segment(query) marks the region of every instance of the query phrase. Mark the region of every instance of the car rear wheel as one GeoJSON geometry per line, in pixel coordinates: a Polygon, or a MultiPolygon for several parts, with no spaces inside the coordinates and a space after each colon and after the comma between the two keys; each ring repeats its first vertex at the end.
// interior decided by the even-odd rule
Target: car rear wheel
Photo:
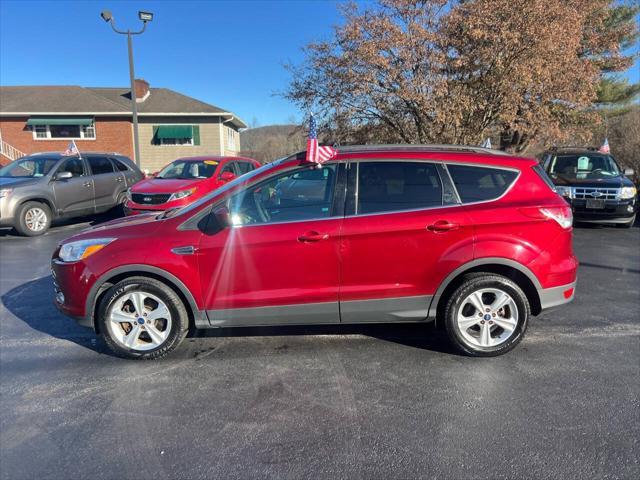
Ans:
{"type": "Polygon", "coordinates": [[[523,338],[530,314],[530,306],[526,296],[520,287],[508,278],[496,274],[480,273],[467,276],[461,285],[452,293],[447,302],[444,313],[445,317],[444,322],[447,333],[453,344],[465,354],[473,356],[496,356],[507,352],[514,348],[523,338]]]}
{"type": "Polygon", "coordinates": [[[44,234],[49,228],[51,224],[51,220],[52,216],[51,211],[46,204],[39,202],[32,201],[25,203],[19,208],[15,228],[18,233],[24,236],[38,236],[44,234]]]}
{"type": "Polygon", "coordinates": [[[142,277],[134,277],[122,281],[110,288],[103,298],[98,313],[99,329],[110,349],[119,356],[134,359],[155,359],[164,356],[176,348],[185,337],[188,329],[188,315],[184,304],[175,292],[163,283],[153,279],[142,277]]]}

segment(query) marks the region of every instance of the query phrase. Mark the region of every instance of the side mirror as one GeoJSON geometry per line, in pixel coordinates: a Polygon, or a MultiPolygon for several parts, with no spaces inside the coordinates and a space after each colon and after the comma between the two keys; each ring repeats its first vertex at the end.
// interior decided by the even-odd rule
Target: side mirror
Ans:
{"type": "Polygon", "coordinates": [[[228,182],[235,179],[236,177],[236,175],[231,172],[227,171],[224,171],[219,177],[220,180],[224,182],[228,182]]]}
{"type": "Polygon", "coordinates": [[[213,212],[214,218],[215,216],[216,221],[221,228],[226,228],[231,226],[232,224],[230,212],[226,206],[218,206],[213,212]]]}
{"type": "Polygon", "coordinates": [[[72,173],[67,171],[65,171],[58,173],[56,176],[56,180],[65,180],[69,179],[73,177],[73,175],[72,173]]]}
{"type": "Polygon", "coordinates": [[[624,176],[631,177],[635,174],[635,173],[634,169],[630,168],[625,168],[623,172],[624,176]]]}

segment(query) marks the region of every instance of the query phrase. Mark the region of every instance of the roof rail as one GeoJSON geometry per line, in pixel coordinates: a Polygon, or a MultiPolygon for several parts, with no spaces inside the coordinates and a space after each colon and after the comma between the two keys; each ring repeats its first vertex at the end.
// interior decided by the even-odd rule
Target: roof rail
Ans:
{"type": "Polygon", "coordinates": [[[571,145],[567,146],[553,146],[548,149],[549,151],[568,150],[579,150],[598,151],[598,147],[590,146],[586,146],[571,145]]]}
{"type": "Polygon", "coordinates": [[[344,153],[359,152],[386,151],[391,151],[395,150],[411,152],[447,151],[451,151],[475,153],[481,153],[495,155],[511,156],[506,152],[478,146],[457,145],[435,144],[431,145],[425,144],[384,144],[382,145],[339,145],[334,148],[344,153]]]}

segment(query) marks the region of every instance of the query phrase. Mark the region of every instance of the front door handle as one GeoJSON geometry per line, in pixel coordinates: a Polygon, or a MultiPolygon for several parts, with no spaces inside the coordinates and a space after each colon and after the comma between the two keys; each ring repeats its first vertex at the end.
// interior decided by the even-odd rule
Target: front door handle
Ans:
{"type": "Polygon", "coordinates": [[[326,234],[322,234],[315,231],[310,231],[298,237],[298,241],[305,243],[310,242],[317,242],[328,239],[330,235],[326,234]]]}
{"type": "Polygon", "coordinates": [[[117,182],[121,182],[123,181],[122,177],[117,177],[116,180],[117,182]]]}
{"type": "Polygon", "coordinates": [[[84,186],[88,188],[92,187],[92,184],[88,182],[87,183],[83,183],[84,186]]]}
{"type": "Polygon", "coordinates": [[[452,223],[445,220],[439,220],[432,224],[427,226],[427,230],[435,232],[445,232],[458,229],[460,225],[456,223],[452,223]]]}

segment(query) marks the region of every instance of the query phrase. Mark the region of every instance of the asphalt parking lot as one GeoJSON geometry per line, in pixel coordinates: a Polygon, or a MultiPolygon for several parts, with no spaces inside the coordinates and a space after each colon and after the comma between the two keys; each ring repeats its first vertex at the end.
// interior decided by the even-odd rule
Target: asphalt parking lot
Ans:
{"type": "Polygon", "coordinates": [[[457,356],[433,328],[417,325],[400,326],[243,329],[226,330],[188,339],[176,353],[160,362],[133,362],[112,357],[94,334],[59,314],[53,305],[49,258],[57,242],[87,225],[83,223],[56,227],[43,237],[27,239],[0,234],[0,478],[85,478],[104,479],[141,478],[419,478],[638,478],[640,474],[640,229],[587,227],[575,229],[575,248],[581,263],[576,301],[568,307],[533,319],[524,342],[508,355],[490,360],[457,356]]]}

